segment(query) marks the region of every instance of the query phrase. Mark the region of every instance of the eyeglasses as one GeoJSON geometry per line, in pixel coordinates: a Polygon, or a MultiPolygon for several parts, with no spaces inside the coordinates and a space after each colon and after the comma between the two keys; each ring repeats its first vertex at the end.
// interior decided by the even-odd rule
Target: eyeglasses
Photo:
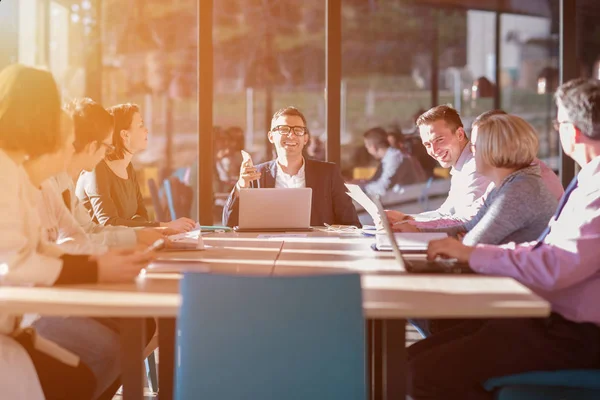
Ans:
{"type": "Polygon", "coordinates": [[[307,132],[307,128],[303,126],[295,126],[279,125],[274,127],[271,131],[274,132],[284,135],[289,135],[291,131],[292,132],[297,136],[302,136],[306,134],[307,132]]]}
{"type": "Polygon", "coordinates": [[[556,131],[559,131],[562,124],[569,123],[573,124],[572,123],[571,121],[564,121],[554,120],[553,122],[553,126],[556,131]]]}
{"type": "Polygon", "coordinates": [[[105,147],[108,154],[109,153],[114,152],[116,148],[115,147],[114,145],[105,143],[103,142],[99,142],[100,144],[101,145],[105,147]]]}

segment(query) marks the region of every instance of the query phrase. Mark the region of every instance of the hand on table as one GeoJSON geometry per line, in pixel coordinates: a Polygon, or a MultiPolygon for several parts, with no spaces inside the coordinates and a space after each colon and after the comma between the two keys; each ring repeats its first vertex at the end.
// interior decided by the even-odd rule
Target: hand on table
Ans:
{"type": "Polygon", "coordinates": [[[165,227],[171,229],[177,233],[186,232],[193,230],[196,226],[196,222],[188,218],[183,217],[169,222],[161,222],[161,227],[165,227]]]}
{"type": "Polygon", "coordinates": [[[392,226],[396,223],[399,222],[409,220],[414,220],[414,217],[411,216],[398,211],[390,210],[385,210],[386,215],[388,220],[392,226]]]}
{"type": "Polygon", "coordinates": [[[134,230],[135,234],[136,234],[137,244],[145,246],[149,246],[166,235],[167,229],[161,230],[163,229],[147,228],[139,229],[134,230]]]}
{"type": "Polygon", "coordinates": [[[110,249],[107,253],[91,258],[97,262],[98,274],[98,283],[115,283],[132,281],[137,277],[141,270],[147,266],[155,257],[155,253],[151,252],[140,251],[133,249],[110,249]]]}
{"type": "Polygon", "coordinates": [[[460,262],[468,263],[471,255],[474,250],[474,247],[464,245],[461,242],[454,238],[447,238],[443,239],[430,241],[428,246],[427,255],[427,260],[434,260],[438,257],[445,258],[453,258],[460,262]]]}
{"type": "Polygon", "coordinates": [[[392,230],[395,232],[419,232],[421,231],[418,227],[413,224],[413,221],[409,220],[403,220],[405,221],[400,221],[395,223],[391,225],[392,230]]]}

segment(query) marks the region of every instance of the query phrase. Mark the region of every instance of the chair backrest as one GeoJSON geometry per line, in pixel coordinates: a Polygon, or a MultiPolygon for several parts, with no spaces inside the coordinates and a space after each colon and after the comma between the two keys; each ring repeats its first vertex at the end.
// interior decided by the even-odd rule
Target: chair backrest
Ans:
{"type": "Polygon", "coordinates": [[[365,344],[360,277],[355,274],[326,275],[294,277],[249,277],[186,273],[180,286],[183,300],[178,323],[176,399],[274,399],[299,400],[366,399],[365,344]]]}
{"type": "Polygon", "coordinates": [[[170,220],[167,217],[163,206],[160,200],[159,190],[155,180],[151,177],[147,182],[155,214],[157,220],[161,222],[166,222],[170,220]]]}
{"type": "Polygon", "coordinates": [[[193,193],[191,187],[190,187],[182,182],[174,175],[163,181],[163,186],[167,200],[169,212],[172,220],[183,217],[189,217],[190,212],[193,199],[193,193]]]}

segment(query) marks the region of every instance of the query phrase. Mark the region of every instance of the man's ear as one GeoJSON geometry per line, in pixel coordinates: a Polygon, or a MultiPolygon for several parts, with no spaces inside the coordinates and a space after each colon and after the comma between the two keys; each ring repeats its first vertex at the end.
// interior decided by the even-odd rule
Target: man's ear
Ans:
{"type": "Polygon", "coordinates": [[[126,130],[121,130],[120,133],[121,138],[124,140],[128,137],[128,131],[126,130]]]}
{"type": "Polygon", "coordinates": [[[585,138],[585,136],[581,131],[576,125],[572,125],[573,131],[574,129],[573,139],[573,143],[575,144],[579,144],[584,142],[585,138]]]}
{"type": "Polygon", "coordinates": [[[467,137],[463,127],[458,127],[456,131],[456,134],[459,140],[467,140],[467,137]]]}
{"type": "Polygon", "coordinates": [[[268,134],[268,139],[270,143],[274,143],[273,136],[271,131],[269,131],[268,134]]]}

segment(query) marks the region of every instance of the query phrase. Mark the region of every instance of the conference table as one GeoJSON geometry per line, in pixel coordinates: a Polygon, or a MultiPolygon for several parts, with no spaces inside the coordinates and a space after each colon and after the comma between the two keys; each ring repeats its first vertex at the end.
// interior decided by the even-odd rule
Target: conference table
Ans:
{"type": "Polygon", "coordinates": [[[212,273],[272,276],[356,272],[361,274],[364,313],[367,330],[369,397],[373,399],[405,399],[405,383],[406,363],[405,332],[406,320],[413,318],[491,318],[544,317],[550,314],[549,304],[516,281],[509,278],[473,275],[407,274],[399,268],[391,252],[378,252],[371,249],[373,239],[356,234],[315,231],[304,234],[215,233],[204,235],[205,250],[164,252],[134,283],[118,284],[75,285],[49,288],[0,287],[0,312],[99,317],[117,317],[122,319],[121,342],[123,369],[123,400],[143,400],[143,383],[144,318],[155,317],[159,322],[159,387],[161,400],[173,398],[174,348],[168,349],[175,341],[175,322],[181,301],[179,293],[179,281],[184,271],[212,273]]]}

